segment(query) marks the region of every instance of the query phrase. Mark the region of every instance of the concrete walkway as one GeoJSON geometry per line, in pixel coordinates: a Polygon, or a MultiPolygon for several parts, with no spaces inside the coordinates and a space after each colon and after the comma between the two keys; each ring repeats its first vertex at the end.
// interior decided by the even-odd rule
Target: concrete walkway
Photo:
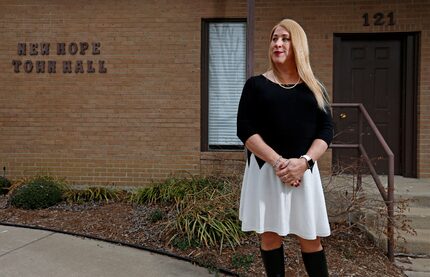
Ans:
{"type": "Polygon", "coordinates": [[[150,277],[155,276],[214,276],[205,268],[199,267],[185,261],[129,247],[116,245],[110,243],[47,231],[13,227],[0,225],[0,277],[58,277],[91,277],[146,276],[150,277]]]}

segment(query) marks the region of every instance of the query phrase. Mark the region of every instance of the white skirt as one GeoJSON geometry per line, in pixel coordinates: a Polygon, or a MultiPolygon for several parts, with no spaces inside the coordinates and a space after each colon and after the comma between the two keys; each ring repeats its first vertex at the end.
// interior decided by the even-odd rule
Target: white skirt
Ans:
{"type": "Polygon", "coordinates": [[[318,237],[325,237],[330,235],[330,228],[327,213],[322,185],[317,163],[313,166],[313,171],[306,170],[302,179],[299,187],[293,187],[282,183],[280,179],[276,176],[275,171],[271,165],[267,163],[260,169],[253,153],[250,158],[250,163],[247,162],[243,179],[240,203],[239,217],[242,222],[242,231],[254,231],[258,233],[269,232],[274,232],[281,236],[285,236],[289,234],[294,234],[305,239],[312,240],[318,237]]]}

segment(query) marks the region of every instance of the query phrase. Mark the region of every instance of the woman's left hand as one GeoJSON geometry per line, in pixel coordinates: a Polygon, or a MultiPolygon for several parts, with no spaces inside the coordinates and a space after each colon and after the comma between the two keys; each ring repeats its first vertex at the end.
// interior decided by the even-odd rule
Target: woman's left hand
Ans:
{"type": "Polygon", "coordinates": [[[306,160],[301,158],[297,159],[298,158],[293,158],[291,159],[290,159],[285,171],[285,175],[281,176],[280,177],[282,181],[284,184],[288,184],[296,187],[300,185],[300,182],[303,176],[305,171],[308,169],[306,160]]]}

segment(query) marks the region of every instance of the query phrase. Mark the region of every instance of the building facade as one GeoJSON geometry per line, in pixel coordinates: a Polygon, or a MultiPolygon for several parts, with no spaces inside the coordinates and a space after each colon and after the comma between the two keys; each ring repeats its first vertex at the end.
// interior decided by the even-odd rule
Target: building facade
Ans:
{"type": "MultiPolygon", "coordinates": [[[[222,115],[234,114],[234,103],[240,95],[240,88],[246,79],[246,35],[247,1],[169,1],[29,1],[1,0],[0,5],[0,165],[11,179],[45,173],[61,176],[76,184],[145,185],[152,181],[179,175],[238,174],[244,167],[244,154],[234,139],[225,141],[223,130],[234,130],[234,126],[218,124],[228,121],[222,115]],[[236,94],[233,102],[213,94],[236,94]],[[217,45],[220,39],[227,39],[226,45],[217,45]],[[229,58],[224,55],[234,50],[236,54],[229,58]],[[229,60],[232,70],[223,68],[229,60]],[[230,80],[218,86],[217,80],[230,80]]],[[[261,74],[268,68],[267,51],[270,29],[282,18],[291,18],[300,23],[308,34],[313,71],[328,89],[334,102],[363,102],[396,154],[396,174],[430,179],[430,1],[394,1],[340,1],[320,0],[254,1],[254,74],[261,74]]],[[[331,167],[333,150],[329,150],[320,163],[326,171],[331,167]]],[[[334,119],[354,117],[349,112],[333,110],[334,119]]],[[[350,128],[341,121],[336,127],[350,128]]]]}

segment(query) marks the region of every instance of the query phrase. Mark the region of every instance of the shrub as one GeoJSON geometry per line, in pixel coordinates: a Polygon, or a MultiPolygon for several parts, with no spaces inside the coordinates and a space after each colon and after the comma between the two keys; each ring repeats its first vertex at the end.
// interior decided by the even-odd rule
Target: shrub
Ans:
{"type": "Polygon", "coordinates": [[[214,246],[219,246],[221,251],[224,243],[228,243],[233,249],[235,245],[240,245],[240,239],[243,234],[241,230],[238,218],[237,210],[225,209],[224,205],[227,205],[221,201],[217,203],[210,201],[206,203],[201,202],[197,204],[190,204],[187,208],[180,212],[176,219],[167,226],[167,230],[173,233],[177,232],[188,237],[189,240],[196,240],[207,247],[214,246]]]}
{"type": "Polygon", "coordinates": [[[170,244],[177,244],[177,237],[188,239],[188,246],[193,241],[197,241],[198,243],[207,247],[214,246],[219,246],[221,252],[225,242],[233,248],[240,243],[243,233],[240,228],[240,223],[238,217],[238,213],[239,185],[230,179],[225,179],[212,177],[210,178],[203,178],[181,179],[171,178],[162,183],[154,184],[149,187],[139,189],[133,193],[130,199],[133,202],[139,204],[152,204],[157,203],[172,206],[170,210],[176,212],[175,216],[168,217],[168,221],[166,224],[165,234],[170,244]]]}
{"type": "Polygon", "coordinates": [[[104,201],[109,202],[109,200],[118,200],[120,192],[116,189],[104,187],[90,187],[83,190],[69,189],[65,191],[64,196],[67,201],[70,202],[80,203],[94,201],[104,201]]]}
{"type": "Polygon", "coordinates": [[[49,207],[61,202],[63,189],[65,188],[65,182],[50,176],[38,176],[28,179],[27,181],[15,189],[11,197],[11,204],[17,208],[30,209],[41,209],[49,207]]]}
{"type": "Polygon", "coordinates": [[[6,177],[0,176],[0,194],[6,194],[8,192],[11,185],[11,183],[6,177]]]}
{"type": "Polygon", "coordinates": [[[172,239],[171,244],[173,246],[183,251],[184,251],[191,247],[200,247],[200,243],[199,242],[195,240],[190,241],[187,239],[189,238],[176,236],[176,237],[172,239]]]}
{"type": "Polygon", "coordinates": [[[163,219],[164,217],[164,212],[159,209],[157,209],[153,211],[149,214],[148,220],[149,219],[151,223],[154,223],[159,221],[163,219]]]}
{"type": "Polygon", "coordinates": [[[163,182],[159,183],[155,183],[148,187],[138,189],[133,193],[131,194],[130,201],[139,204],[151,204],[155,203],[180,205],[183,202],[190,199],[200,199],[208,195],[213,194],[216,190],[217,194],[226,192],[230,189],[229,185],[226,185],[227,180],[223,180],[220,178],[211,177],[207,178],[198,178],[186,179],[170,178],[163,182]]]}
{"type": "Polygon", "coordinates": [[[131,195],[130,200],[135,203],[140,204],[151,204],[155,203],[170,204],[174,203],[178,204],[180,202],[186,197],[191,195],[198,190],[196,182],[191,180],[183,179],[169,178],[165,182],[153,184],[152,186],[147,187],[138,189],[131,195]]]}

